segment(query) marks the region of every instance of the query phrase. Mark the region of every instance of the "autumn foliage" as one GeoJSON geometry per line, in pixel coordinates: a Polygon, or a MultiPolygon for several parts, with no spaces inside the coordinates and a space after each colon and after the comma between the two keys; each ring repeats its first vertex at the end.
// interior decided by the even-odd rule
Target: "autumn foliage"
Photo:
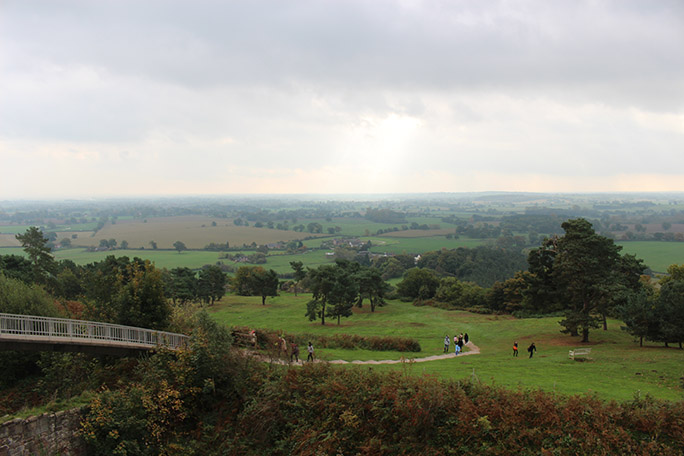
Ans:
{"type": "Polygon", "coordinates": [[[642,455],[682,455],[684,439],[684,402],[661,402],[646,398],[637,398],[625,403],[605,402],[593,396],[562,396],[534,390],[512,391],[480,384],[476,381],[454,382],[410,374],[411,365],[397,372],[381,374],[365,368],[342,368],[320,363],[290,368],[252,361],[242,356],[226,353],[219,357],[201,351],[196,355],[186,353],[177,358],[166,357],[163,362],[147,360],[138,380],[118,392],[104,391],[92,404],[82,427],[93,454],[274,455],[441,455],[458,454],[517,455],[596,455],[619,454],[642,455]]]}
{"type": "Polygon", "coordinates": [[[591,396],[564,397],[538,391],[513,391],[471,383],[442,382],[430,377],[415,377],[397,373],[382,376],[363,369],[342,369],[319,365],[289,370],[277,382],[277,387],[270,385],[248,403],[221,444],[228,454],[243,454],[252,450],[255,454],[276,455],[292,454],[431,455],[459,454],[518,455],[633,454],[672,455],[681,454],[684,437],[684,403],[663,403],[641,398],[627,403],[604,402],[591,396]]]}

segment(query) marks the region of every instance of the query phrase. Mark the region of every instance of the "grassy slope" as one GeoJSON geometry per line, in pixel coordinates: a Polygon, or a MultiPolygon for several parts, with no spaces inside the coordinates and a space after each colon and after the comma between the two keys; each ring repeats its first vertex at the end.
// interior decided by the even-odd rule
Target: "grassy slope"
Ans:
{"type": "MultiPolygon", "coordinates": [[[[480,381],[498,384],[513,388],[537,388],[569,394],[593,392],[606,399],[628,400],[638,392],[664,399],[675,400],[684,398],[679,378],[684,376],[684,351],[653,346],[639,348],[626,333],[619,330],[618,322],[611,321],[607,332],[596,330],[591,333],[592,361],[576,362],[568,359],[568,350],[581,345],[576,339],[560,334],[556,318],[517,320],[507,316],[488,316],[423,307],[395,301],[373,313],[366,307],[338,326],[331,320],[324,327],[318,322],[309,322],[304,315],[308,295],[297,297],[286,295],[268,299],[266,306],[260,306],[260,298],[228,296],[210,312],[222,324],[275,329],[291,333],[317,333],[328,334],[340,332],[364,335],[392,335],[418,338],[423,350],[417,357],[441,354],[444,335],[462,331],[467,332],[482,351],[481,355],[413,364],[408,367],[414,374],[429,374],[447,378],[461,379],[475,375],[480,381]],[[525,350],[531,341],[535,341],[539,351],[533,360],[528,359],[525,350]],[[518,360],[511,357],[511,345],[516,339],[522,349],[518,360]]],[[[317,351],[322,359],[368,360],[373,359],[400,359],[401,353],[329,349],[317,351]]],[[[407,369],[406,365],[373,366],[373,369],[407,369]]]]}

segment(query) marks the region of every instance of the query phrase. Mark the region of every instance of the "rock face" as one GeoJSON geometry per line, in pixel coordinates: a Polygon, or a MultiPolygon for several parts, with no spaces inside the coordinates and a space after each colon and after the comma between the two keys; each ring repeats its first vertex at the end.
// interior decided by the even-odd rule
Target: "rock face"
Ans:
{"type": "Polygon", "coordinates": [[[85,456],[85,446],[78,434],[83,409],[78,409],[49,413],[24,419],[18,418],[0,425],[0,456],[24,456],[40,454],[55,454],[71,456],[85,456]]]}

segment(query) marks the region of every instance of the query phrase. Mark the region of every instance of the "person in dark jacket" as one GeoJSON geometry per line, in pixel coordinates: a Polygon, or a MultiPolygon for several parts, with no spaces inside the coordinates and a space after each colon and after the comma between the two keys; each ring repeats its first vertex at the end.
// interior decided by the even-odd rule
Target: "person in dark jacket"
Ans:
{"type": "Polygon", "coordinates": [[[527,351],[530,353],[529,357],[530,359],[533,357],[534,351],[535,353],[537,349],[533,341],[529,347],[528,347],[527,351]]]}
{"type": "Polygon", "coordinates": [[[300,351],[298,346],[297,344],[293,342],[291,347],[292,351],[290,359],[291,363],[294,359],[294,362],[299,362],[299,355],[300,351]]]}

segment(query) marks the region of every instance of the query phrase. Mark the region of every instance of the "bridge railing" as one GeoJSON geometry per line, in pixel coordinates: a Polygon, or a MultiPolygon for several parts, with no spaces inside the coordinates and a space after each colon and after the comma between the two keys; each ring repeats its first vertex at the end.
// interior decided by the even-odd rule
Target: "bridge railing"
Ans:
{"type": "Polygon", "coordinates": [[[51,339],[82,339],[86,341],[106,341],[122,343],[145,345],[150,347],[161,346],[176,349],[188,343],[189,337],[181,334],[127,326],[97,322],[37,316],[19,315],[0,313],[0,338],[4,335],[20,336],[27,339],[33,338],[43,340],[47,338],[51,339]]]}

